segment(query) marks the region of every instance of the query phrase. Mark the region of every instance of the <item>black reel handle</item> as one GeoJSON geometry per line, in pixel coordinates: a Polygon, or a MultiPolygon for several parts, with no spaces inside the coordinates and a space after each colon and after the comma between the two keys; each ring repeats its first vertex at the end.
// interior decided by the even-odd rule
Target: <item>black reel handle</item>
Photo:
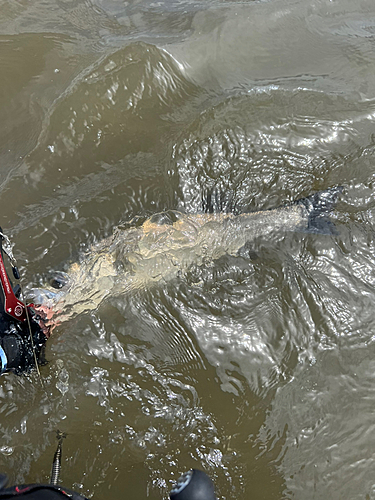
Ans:
{"type": "Polygon", "coordinates": [[[216,500],[213,482],[204,471],[193,469],[182,475],[174,486],[170,493],[170,500],[216,500]]]}

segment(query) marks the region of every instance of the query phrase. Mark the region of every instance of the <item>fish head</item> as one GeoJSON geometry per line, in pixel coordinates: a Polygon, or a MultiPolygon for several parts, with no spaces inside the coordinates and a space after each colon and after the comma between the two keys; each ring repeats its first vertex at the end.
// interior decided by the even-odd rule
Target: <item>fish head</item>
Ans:
{"type": "Polygon", "coordinates": [[[96,309],[104,298],[112,291],[117,274],[111,255],[105,252],[96,252],[92,251],[83,262],[72,264],[69,268],[68,273],[56,273],[45,287],[30,289],[28,295],[35,305],[35,309],[44,319],[47,325],[53,328],[58,325],[72,319],[79,314],[88,312],[96,309]]]}
{"type": "Polygon", "coordinates": [[[28,297],[33,303],[33,308],[36,314],[35,318],[38,322],[40,327],[46,336],[49,337],[53,329],[58,325],[57,316],[61,309],[58,307],[61,297],[60,298],[61,292],[50,290],[46,288],[36,288],[28,291],[28,297]]]}
{"type": "Polygon", "coordinates": [[[63,299],[70,287],[69,278],[67,274],[63,273],[56,273],[50,280],[49,286],[42,288],[33,288],[28,291],[28,299],[32,301],[34,305],[33,308],[40,326],[47,337],[49,337],[53,329],[61,322],[57,319],[63,308],[63,299]]]}

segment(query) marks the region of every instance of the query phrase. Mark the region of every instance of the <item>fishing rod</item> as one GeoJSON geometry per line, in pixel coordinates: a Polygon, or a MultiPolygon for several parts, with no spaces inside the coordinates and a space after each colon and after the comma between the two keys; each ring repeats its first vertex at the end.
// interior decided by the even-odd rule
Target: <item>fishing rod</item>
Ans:
{"type": "Polygon", "coordinates": [[[35,313],[34,304],[26,304],[20,275],[16,260],[13,254],[11,242],[0,227],[0,281],[2,296],[0,302],[0,353],[1,367],[0,374],[10,370],[21,372],[33,365],[37,371],[40,382],[43,384],[39,368],[39,364],[38,360],[41,356],[42,350],[47,339],[40,324],[41,318],[35,313]],[[4,254],[8,257],[14,277],[18,282],[14,288],[10,279],[7,273],[4,261],[4,254]]]}
{"type": "Polygon", "coordinates": [[[28,307],[15,296],[21,292],[21,285],[16,286],[14,291],[6,271],[3,259],[3,252],[8,256],[13,272],[14,278],[19,281],[20,279],[20,275],[12,250],[9,238],[4,233],[0,227],[0,236],[2,241],[0,257],[0,274],[1,284],[4,295],[4,311],[18,321],[24,322],[27,318],[27,309],[32,306],[31,303],[28,307]]]}

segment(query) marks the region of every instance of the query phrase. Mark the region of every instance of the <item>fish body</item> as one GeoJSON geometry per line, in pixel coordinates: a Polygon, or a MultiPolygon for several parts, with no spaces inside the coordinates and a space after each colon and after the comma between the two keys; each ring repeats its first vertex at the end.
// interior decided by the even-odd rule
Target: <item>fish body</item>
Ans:
{"type": "Polygon", "coordinates": [[[96,309],[105,297],[110,294],[120,294],[150,287],[152,284],[173,279],[187,271],[191,265],[201,265],[206,262],[214,261],[224,255],[237,255],[240,249],[259,238],[265,238],[276,232],[297,231],[331,234],[335,233],[334,225],[327,219],[327,213],[332,210],[342,189],[338,187],[316,193],[310,197],[299,200],[291,204],[275,209],[237,215],[225,213],[184,214],[173,210],[153,215],[140,226],[127,229],[116,229],[113,235],[92,246],[80,263],[74,263],[61,281],[61,290],[47,288],[34,293],[33,299],[49,317],[57,314],[61,322],[80,313],[96,309]]]}

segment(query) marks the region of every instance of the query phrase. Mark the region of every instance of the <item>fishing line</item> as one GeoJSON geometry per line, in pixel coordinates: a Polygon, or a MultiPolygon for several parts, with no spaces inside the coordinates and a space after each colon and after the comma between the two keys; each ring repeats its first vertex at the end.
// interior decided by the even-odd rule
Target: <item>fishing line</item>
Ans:
{"type": "Polygon", "coordinates": [[[39,379],[42,386],[48,399],[49,399],[48,394],[45,388],[44,383],[42,379],[36,354],[34,341],[33,340],[32,332],[31,328],[29,312],[27,306],[26,308],[26,303],[20,279],[19,278],[20,290],[21,298],[25,305],[26,315],[28,326],[30,339],[33,353],[34,360],[39,379]]]}

